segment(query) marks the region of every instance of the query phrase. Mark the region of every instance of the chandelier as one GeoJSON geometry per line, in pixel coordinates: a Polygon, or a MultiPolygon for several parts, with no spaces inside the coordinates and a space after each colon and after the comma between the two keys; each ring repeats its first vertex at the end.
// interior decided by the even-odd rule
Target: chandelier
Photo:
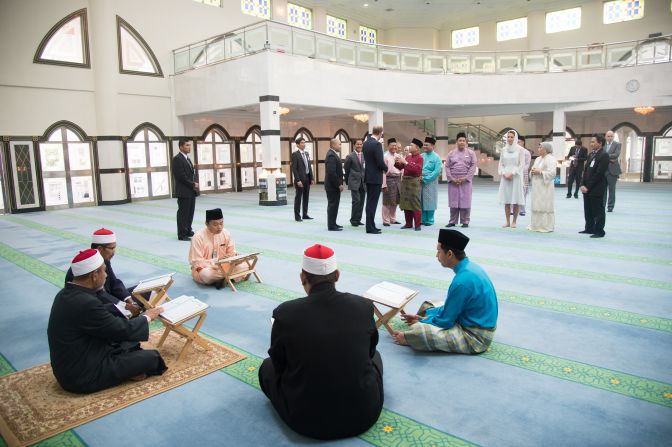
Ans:
{"type": "Polygon", "coordinates": [[[645,116],[655,111],[655,108],[651,106],[639,106],[634,108],[634,112],[635,112],[641,115],[645,116]]]}
{"type": "Polygon", "coordinates": [[[355,114],[353,117],[355,120],[363,123],[368,122],[369,118],[368,114],[362,113],[364,114],[355,114]]]}
{"type": "Polygon", "coordinates": [[[290,111],[290,109],[285,107],[280,107],[279,110],[279,114],[282,116],[288,114],[290,111]]]}

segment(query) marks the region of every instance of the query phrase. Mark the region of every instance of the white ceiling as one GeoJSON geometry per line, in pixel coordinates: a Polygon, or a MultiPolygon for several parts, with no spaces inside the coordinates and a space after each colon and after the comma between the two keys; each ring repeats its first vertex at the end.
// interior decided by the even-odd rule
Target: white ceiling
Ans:
{"type": "Polygon", "coordinates": [[[330,14],[358,20],[362,23],[383,29],[392,28],[418,28],[427,27],[437,29],[452,29],[470,27],[484,22],[515,19],[537,11],[550,11],[580,6],[583,2],[574,0],[386,0],[296,0],[297,3],[310,8],[318,7],[323,8],[330,14]]]}

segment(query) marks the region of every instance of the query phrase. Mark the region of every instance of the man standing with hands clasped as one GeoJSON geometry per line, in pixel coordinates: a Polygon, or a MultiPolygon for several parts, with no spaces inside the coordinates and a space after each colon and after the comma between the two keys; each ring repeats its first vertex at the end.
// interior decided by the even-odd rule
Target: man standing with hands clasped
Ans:
{"type": "Polygon", "coordinates": [[[595,135],[591,138],[590,145],[592,152],[589,157],[584,172],[580,190],[583,194],[584,200],[584,208],[585,226],[584,230],[579,232],[583,234],[591,234],[590,238],[601,238],[605,236],[604,225],[605,227],[605,211],[603,199],[607,185],[607,180],[605,176],[609,163],[609,156],[603,149],[605,142],[605,137],[601,135],[595,135]]]}
{"type": "Polygon", "coordinates": [[[308,214],[308,206],[310,186],[315,183],[313,173],[311,160],[305,149],[306,143],[304,138],[300,137],[296,141],[297,150],[291,155],[291,166],[296,195],[295,196],[294,208],[295,220],[300,223],[302,219],[309,220],[313,219],[308,214]],[[301,212],[301,204],[302,206],[302,215],[301,212]]]}
{"type": "Polygon", "coordinates": [[[330,141],[330,147],[325,159],[325,168],[326,174],[324,184],[328,202],[327,209],[327,222],[329,231],[342,231],[342,227],[336,223],[340,198],[341,193],[344,189],[343,180],[343,170],[340,155],[341,143],[339,139],[335,138],[330,141]]]}
{"type": "Polygon", "coordinates": [[[351,152],[346,158],[344,165],[345,175],[345,182],[351,192],[352,202],[352,206],[350,222],[352,226],[359,226],[364,224],[361,221],[365,198],[366,193],[364,175],[364,162],[362,152],[363,143],[362,140],[356,140],[355,145],[355,152],[351,152]]]}
{"type": "Polygon", "coordinates": [[[172,173],[175,180],[175,195],[178,201],[177,220],[177,229],[178,239],[184,241],[189,241],[193,234],[192,225],[195,208],[195,202],[196,198],[199,194],[199,185],[195,180],[195,169],[188,155],[191,151],[192,144],[188,139],[182,138],[178,142],[178,147],[180,152],[173,157],[172,168],[172,173]]]}
{"type": "Polygon", "coordinates": [[[367,192],[366,203],[366,232],[372,234],[380,234],[381,230],[375,226],[375,214],[380,196],[382,187],[384,173],[388,170],[387,165],[385,164],[381,140],[383,133],[383,126],[374,126],[372,130],[372,135],[369,136],[363,146],[363,151],[365,162],[365,175],[367,192]]]}

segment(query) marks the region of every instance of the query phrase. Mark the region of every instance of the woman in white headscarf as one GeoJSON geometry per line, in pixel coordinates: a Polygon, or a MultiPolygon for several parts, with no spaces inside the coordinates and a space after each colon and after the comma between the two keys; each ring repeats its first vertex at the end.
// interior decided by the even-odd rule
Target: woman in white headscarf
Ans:
{"type": "Polygon", "coordinates": [[[519,209],[519,205],[524,205],[525,201],[523,189],[523,173],[525,164],[524,151],[525,149],[517,144],[518,138],[517,132],[513,130],[509,130],[506,135],[506,144],[500,154],[498,173],[500,176],[499,198],[500,204],[504,204],[504,208],[506,223],[502,226],[516,228],[519,209]],[[511,214],[513,217],[511,221],[511,214]]]}
{"type": "Polygon", "coordinates": [[[536,158],[531,171],[532,199],[531,206],[532,212],[531,223],[527,229],[540,232],[552,232],[554,229],[554,181],[556,174],[556,169],[557,163],[552,154],[552,144],[548,142],[541,142],[538,148],[539,157],[536,158]]]}

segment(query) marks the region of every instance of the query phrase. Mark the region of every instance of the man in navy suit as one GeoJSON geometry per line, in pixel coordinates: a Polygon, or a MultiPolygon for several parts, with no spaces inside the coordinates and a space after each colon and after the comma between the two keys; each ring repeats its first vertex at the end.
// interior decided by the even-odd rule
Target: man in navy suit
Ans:
{"type": "Polygon", "coordinates": [[[584,164],[588,157],[587,149],[582,146],[581,138],[577,138],[575,141],[575,145],[570,150],[566,158],[570,161],[569,173],[567,182],[568,190],[566,198],[571,198],[573,185],[576,184],[576,188],[574,192],[574,198],[578,198],[578,193],[584,168],[584,164]]]}
{"type": "Polygon", "coordinates": [[[337,217],[341,193],[344,189],[343,178],[343,171],[342,162],[340,157],[341,143],[339,139],[335,138],[330,141],[330,148],[325,158],[325,177],[324,184],[328,202],[327,209],[327,222],[329,231],[342,231],[342,226],[337,224],[337,217]]]}
{"type": "Polygon", "coordinates": [[[177,234],[179,240],[189,241],[193,235],[192,225],[195,208],[195,201],[198,194],[199,185],[195,180],[195,170],[193,164],[187,155],[191,152],[192,143],[187,139],[183,138],[179,140],[178,145],[180,152],[173,157],[172,166],[172,172],[175,184],[175,194],[178,203],[177,218],[177,234]]]}
{"type": "Polygon", "coordinates": [[[607,185],[606,173],[609,165],[609,156],[603,148],[606,142],[604,135],[595,135],[591,138],[590,145],[592,152],[588,159],[584,172],[580,189],[583,194],[584,202],[585,229],[578,233],[591,234],[590,238],[602,238],[605,234],[604,228],[605,224],[605,207],[603,199],[607,185]]]}
{"type": "Polygon", "coordinates": [[[294,179],[295,193],[294,212],[296,222],[313,219],[308,214],[308,205],[310,188],[311,184],[315,184],[311,160],[309,155],[305,150],[306,142],[304,138],[300,137],[295,141],[297,149],[291,156],[291,166],[293,181],[294,179]]]}
{"type": "Polygon", "coordinates": [[[366,232],[373,234],[380,234],[381,230],[376,227],[374,220],[382,186],[384,173],[387,172],[388,168],[384,160],[382,145],[380,141],[383,134],[383,126],[374,126],[372,130],[372,134],[368,137],[363,146],[363,152],[365,164],[365,178],[367,194],[366,201],[366,232]]]}
{"type": "Polygon", "coordinates": [[[614,141],[614,132],[610,130],[605,134],[606,143],[604,147],[605,152],[609,155],[610,162],[606,174],[608,188],[605,188],[603,201],[607,206],[608,212],[613,212],[615,204],[615,195],[616,183],[619,177],[622,172],[619,160],[621,149],[621,143],[614,141]]]}

